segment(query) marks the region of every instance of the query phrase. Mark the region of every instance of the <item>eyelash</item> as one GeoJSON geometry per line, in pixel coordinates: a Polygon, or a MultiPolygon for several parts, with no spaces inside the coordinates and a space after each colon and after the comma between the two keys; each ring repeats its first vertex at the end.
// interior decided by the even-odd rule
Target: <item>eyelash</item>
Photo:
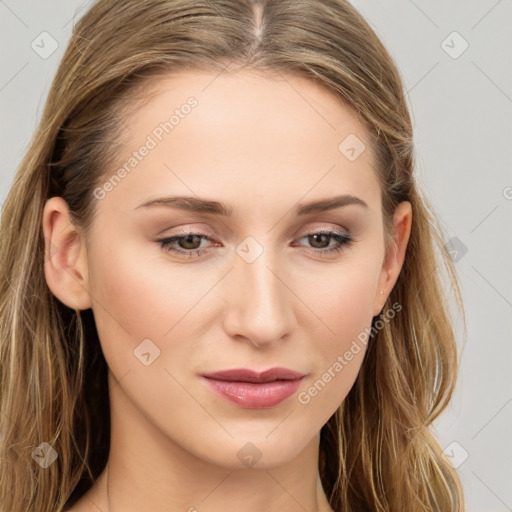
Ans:
{"type": "MultiPolygon", "coordinates": [[[[318,235],[325,235],[337,241],[339,245],[328,249],[313,249],[314,252],[325,255],[328,254],[341,252],[344,248],[349,247],[355,240],[350,234],[346,234],[336,231],[326,230],[306,234],[301,239],[309,236],[318,235]]],[[[200,239],[210,239],[208,235],[201,233],[187,232],[185,233],[177,234],[176,236],[163,239],[156,240],[156,242],[160,243],[161,247],[169,252],[184,256],[192,257],[194,253],[199,257],[209,249],[195,249],[187,251],[172,248],[172,243],[189,236],[197,236],[202,238],[200,239]]]]}

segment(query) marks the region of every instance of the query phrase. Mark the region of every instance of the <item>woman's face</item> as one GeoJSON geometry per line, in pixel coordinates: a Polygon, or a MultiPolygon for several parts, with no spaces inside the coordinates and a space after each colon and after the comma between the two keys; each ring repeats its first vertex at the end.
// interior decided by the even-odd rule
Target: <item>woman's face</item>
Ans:
{"type": "Polygon", "coordinates": [[[227,467],[255,464],[268,467],[288,461],[304,450],[345,398],[358,374],[367,345],[362,341],[392,288],[399,269],[385,266],[380,192],[368,135],[353,112],[325,90],[303,78],[269,79],[247,72],[217,74],[198,71],[176,74],[162,80],[158,94],[124,119],[123,156],[107,174],[102,185],[95,190],[97,216],[86,242],[87,288],[105,358],[116,381],[111,400],[121,393],[131,412],[125,428],[154,429],[159,437],[202,459],[227,467]],[[212,372],[242,368],[260,372],[276,367],[287,368],[304,376],[294,383],[227,384],[203,377],[212,372]],[[322,208],[337,196],[352,196],[331,209],[322,208]]]}

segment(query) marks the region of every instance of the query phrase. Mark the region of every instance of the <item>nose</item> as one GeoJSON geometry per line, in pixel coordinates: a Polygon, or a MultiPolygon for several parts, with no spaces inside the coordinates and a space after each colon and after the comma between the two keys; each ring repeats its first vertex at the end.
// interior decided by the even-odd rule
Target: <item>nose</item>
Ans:
{"type": "Polygon", "coordinates": [[[296,318],[294,312],[294,304],[298,300],[293,292],[289,272],[283,271],[283,267],[268,250],[264,250],[260,256],[253,262],[249,263],[237,255],[234,262],[234,266],[224,284],[225,301],[227,309],[224,313],[224,326],[226,333],[234,339],[243,340],[259,348],[270,347],[280,343],[288,335],[292,332],[296,324],[296,318]]]}

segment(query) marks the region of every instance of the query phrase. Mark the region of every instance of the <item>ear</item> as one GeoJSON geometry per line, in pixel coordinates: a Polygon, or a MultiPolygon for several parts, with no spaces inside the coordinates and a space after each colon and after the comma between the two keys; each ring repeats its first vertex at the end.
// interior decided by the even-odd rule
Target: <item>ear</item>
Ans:
{"type": "Polygon", "coordinates": [[[373,316],[377,316],[381,311],[398,278],[405,259],[406,250],[410,235],[412,220],[412,209],[410,201],[404,201],[399,204],[395,210],[393,217],[393,231],[392,235],[393,241],[388,254],[383,263],[374,302],[374,307],[373,316]]]}
{"type": "Polygon", "coordinates": [[[87,255],[85,247],[85,240],[81,234],[72,224],[67,204],[62,197],[53,197],[47,201],[44,208],[42,224],[45,241],[45,255],[44,268],[47,284],[54,295],[64,304],[70,308],[77,310],[84,310],[92,307],[91,297],[89,293],[87,255]]]}

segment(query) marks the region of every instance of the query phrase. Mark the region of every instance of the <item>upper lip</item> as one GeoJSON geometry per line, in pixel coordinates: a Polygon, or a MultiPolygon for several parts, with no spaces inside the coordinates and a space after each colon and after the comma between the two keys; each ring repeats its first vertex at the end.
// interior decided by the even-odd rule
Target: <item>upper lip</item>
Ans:
{"type": "Polygon", "coordinates": [[[279,380],[295,380],[304,377],[304,374],[299,372],[293,371],[289,369],[280,367],[275,367],[262,372],[259,372],[249,369],[242,368],[226,370],[204,374],[202,375],[205,377],[214,379],[228,381],[264,383],[279,380]]]}

